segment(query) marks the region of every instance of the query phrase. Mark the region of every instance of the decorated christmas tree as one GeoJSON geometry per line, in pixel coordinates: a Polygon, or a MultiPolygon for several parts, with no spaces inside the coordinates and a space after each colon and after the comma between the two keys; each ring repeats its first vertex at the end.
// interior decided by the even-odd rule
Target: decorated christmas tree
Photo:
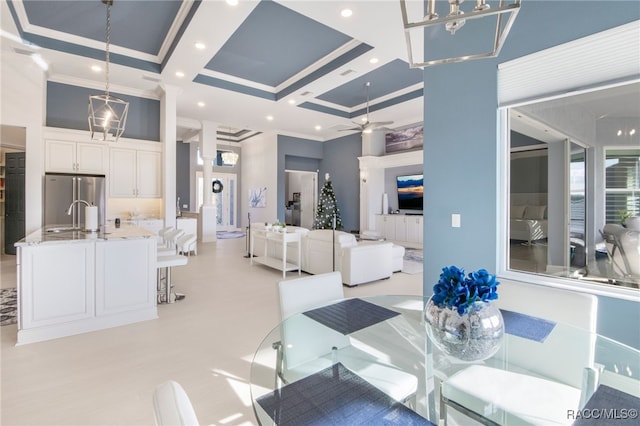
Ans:
{"type": "Polygon", "coordinates": [[[343,229],[339,208],[337,206],[335,194],[328,172],[325,176],[325,183],[322,187],[313,227],[315,229],[333,229],[334,214],[336,222],[335,229],[343,229]]]}

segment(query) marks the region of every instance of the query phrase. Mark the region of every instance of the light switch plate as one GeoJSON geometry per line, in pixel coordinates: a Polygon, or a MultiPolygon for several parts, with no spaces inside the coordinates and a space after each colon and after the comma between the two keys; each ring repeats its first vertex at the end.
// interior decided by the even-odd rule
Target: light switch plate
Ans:
{"type": "Polygon", "coordinates": [[[457,228],[459,228],[461,225],[461,215],[459,214],[452,214],[451,219],[451,226],[457,228]]]}

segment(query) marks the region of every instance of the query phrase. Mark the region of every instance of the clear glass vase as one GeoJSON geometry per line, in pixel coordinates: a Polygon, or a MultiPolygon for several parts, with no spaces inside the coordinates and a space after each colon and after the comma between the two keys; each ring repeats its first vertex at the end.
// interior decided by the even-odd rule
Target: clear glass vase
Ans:
{"type": "Polygon", "coordinates": [[[456,309],[436,306],[430,298],[424,309],[425,325],[427,334],[436,347],[446,354],[463,361],[475,361],[487,359],[495,354],[500,348],[504,332],[504,323],[500,310],[490,302],[476,302],[469,309],[468,313],[459,315],[456,309]]]}

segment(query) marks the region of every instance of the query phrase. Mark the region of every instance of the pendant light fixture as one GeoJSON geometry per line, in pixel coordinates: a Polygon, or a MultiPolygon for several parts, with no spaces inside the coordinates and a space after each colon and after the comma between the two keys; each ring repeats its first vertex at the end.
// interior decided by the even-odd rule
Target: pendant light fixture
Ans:
{"type": "Polygon", "coordinates": [[[221,155],[222,160],[225,165],[228,165],[235,166],[239,158],[239,154],[233,151],[223,151],[221,155]]]}
{"type": "Polygon", "coordinates": [[[488,0],[475,0],[475,7],[465,12],[461,6],[464,0],[450,0],[446,1],[426,0],[422,2],[410,2],[400,0],[400,4],[410,67],[415,68],[423,68],[428,66],[486,58],[497,57],[520,9],[521,0],[506,0],[492,1],[493,7],[488,0]],[[436,3],[445,5],[448,3],[448,14],[436,12],[436,3]]]}
{"type": "Polygon", "coordinates": [[[110,95],[109,88],[110,31],[110,23],[111,8],[113,4],[113,0],[101,0],[107,7],[106,30],[106,38],[105,63],[106,85],[105,94],[101,95],[94,95],[89,97],[88,114],[89,129],[91,134],[91,139],[98,139],[104,141],[117,141],[124,131],[128,112],[129,103],[119,98],[110,95]]]}

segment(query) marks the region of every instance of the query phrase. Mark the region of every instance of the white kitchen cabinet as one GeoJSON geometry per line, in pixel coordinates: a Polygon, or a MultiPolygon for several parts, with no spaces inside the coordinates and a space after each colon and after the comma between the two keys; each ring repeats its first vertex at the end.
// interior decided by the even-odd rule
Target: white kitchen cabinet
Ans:
{"type": "Polygon", "coordinates": [[[136,219],[131,221],[138,226],[151,232],[157,235],[159,230],[164,227],[164,221],[161,219],[136,219]]]}
{"type": "Polygon", "coordinates": [[[18,319],[17,341],[18,345],[74,335],[157,318],[156,289],[157,240],[147,231],[125,223],[118,229],[109,224],[104,233],[61,232],[54,235],[42,230],[35,231],[17,243],[17,263],[18,319]]]}
{"type": "Polygon", "coordinates": [[[19,299],[21,300],[19,313],[20,329],[26,330],[45,327],[92,318],[95,312],[94,305],[95,271],[94,259],[95,255],[95,242],[74,242],[57,245],[37,245],[25,247],[18,247],[19,265],[19,299]]]}
{"type": "Polygon", "coordinates": [[[101,241],[96,243],[96,316],[100,316],[147,309],[154,309],[156,305],[156,244],[154,240],[148,239],[138,239],[134,240],[110,241],[101,241]]]}
{"type": "Polygon", "coordinates": [[[118,198],[160,198],[162,195],[161,160],[161,152],[140,150],[124,148],[110,148],[110,157],[109,192],[111,197],[118,198]]]}
{"type": "Polygon", "coordinates": [[[417,215],[376,215],[375,221],[376,227],[376,231],[380,233],[382,237],[387,240],[392,241],[404,246],[411,247],[421,247],[423,240],[422,236],[423,230],[423,216],[417,215]]]}
{"type": "Polygon", "coordinates": [[[107,169],[106,161],[107,159],[107,148],[104,144],[98,143],[86,143],[69,141],[53,140],[45,140],[45,172],[101,174],[105,174],[107,169]]]}

